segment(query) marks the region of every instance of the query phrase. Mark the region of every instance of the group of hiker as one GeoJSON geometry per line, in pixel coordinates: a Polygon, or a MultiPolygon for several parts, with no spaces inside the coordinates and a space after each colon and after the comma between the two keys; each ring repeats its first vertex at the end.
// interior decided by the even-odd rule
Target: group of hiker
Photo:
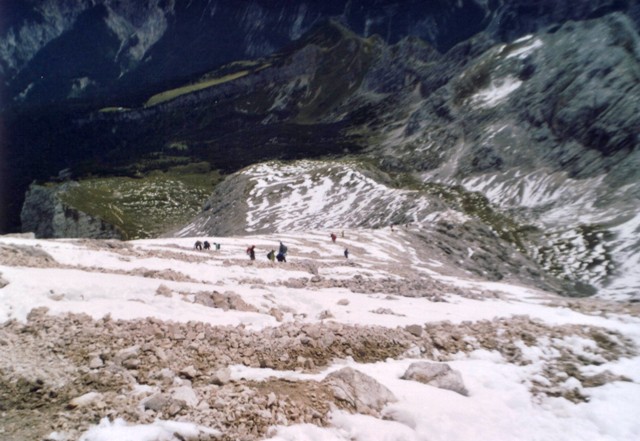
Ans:
{"type": "MultiPolygon", "coordinates": [[[[199,240],[198,239],[195,243],[194,248],[197,250],[209,250],[212,248],[212,244],[205,240],[204,242],[199,240]]],[[[216,250],[220,250],[221,246],[219,243],[213,243],[213,248],[216,250]]]]}
{"type": "MultiPolygon", "coordinates": [[[[271,249],[267,255],[268,260],[273,262],[276,260],[279,262],[286,262],[286,256],[288,249],[286,245],[285,246],[281,240],[280,242],[278,251],[277,255],[275,250],[271,249]]],[[[251,246],[247,248],[246,252],[249,256],[251,260],[255,260],[255,245],[251,245],[251,246]]]]}
{"type": "MultiPolygon", "coordinates": [[[[287,262],[286,257],[288,250],[287,246],[280,240],[277,254],[275,249],[271,249],[266,256],[270,261],[287,262]]],[[[197,250],[209,250],[212,248],[212,244],[207,241],[196,240],[194,247],[197,250]]],[[[256,259],[256,245],[251,245],[246,249],[246,253],[252,261],[256,259]]],[[[333,243],[335,243],[337,239],[337,235],[335,233],[331,233],[330,237],[333,243]]],[[[348,248],[345,248],[343,254],[347,260],[349,257],[349,252],[348,248]]],[[[214,250],[220,250],[221,245],[218,243],[213,243],[214,250]]],[[[340,234],[344,239],[344,231],[340,234]]]]}

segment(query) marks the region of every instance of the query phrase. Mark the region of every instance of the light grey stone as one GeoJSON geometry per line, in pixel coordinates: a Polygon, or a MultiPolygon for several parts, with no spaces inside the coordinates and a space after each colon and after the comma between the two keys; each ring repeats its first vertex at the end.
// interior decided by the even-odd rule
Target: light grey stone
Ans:
{"type": "Polygon", "coordinates": [[[395,395],[387,388],[368,375],[349,367],[346,367],[328,375],[325,380],[332,390],[336,398],[342,401],[349,403],[357,412],[377,416],[387,403],[398,401],[395,395]]]}
{"type": "Polygon", "coordinates": [[[439,388],[453,391],[468,397],[468,392],[464,384],[461,374],[457,371],[453,370],[448,364],[423,362],[412,363],[401,378],[407,380],[417,381],[426,384],[439,388]]]}
{"type": "Polygon", "coordinates": [[[169,402],[169,397],[165,394],[161,393],[157,393],[143,401],[143,405],[145,409],[149,409],[158,412],[162,410],[169,402]]]}
{"type": "Polygon", "coordinates": [[[199,401],[197,396],[193,388],[185,385],[171,389],[170,393],[173,399],[178,401],[182,401],[189,407],[193,408],[197,406],[199,401]]]}

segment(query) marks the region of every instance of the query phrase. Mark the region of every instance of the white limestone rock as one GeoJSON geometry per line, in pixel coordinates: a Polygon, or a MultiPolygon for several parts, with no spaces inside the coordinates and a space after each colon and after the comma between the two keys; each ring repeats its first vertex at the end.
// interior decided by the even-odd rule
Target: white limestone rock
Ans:
{"type": "Polygon", "coordinates": [[[457,371],[452,369],[448,364],[424,362],[416,362],[411,364],[401,379],[416,381],[439,388],[453,391],[465,396],[469,395],[462,378],[461,374],[457,371]]]}
{"type": "Polygon", "coordinates": [[[348,403],[355,408],[357,412],[374,416],[379,416],[379,413],[387,403],[398,401],[391,391],[371,377],[350,367],[346,367],[328,375],[324,381],[326,382],[333,391],[335,398],[348,403]]]}

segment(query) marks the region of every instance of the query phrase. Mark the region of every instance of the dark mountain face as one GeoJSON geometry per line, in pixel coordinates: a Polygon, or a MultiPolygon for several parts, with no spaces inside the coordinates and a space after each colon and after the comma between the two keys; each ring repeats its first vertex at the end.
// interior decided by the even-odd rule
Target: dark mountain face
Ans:
{"type": "Polygon", "coordinates": [[[300,2],[256,0],[242,0],[234,2],[148,0],[139,2],[71,0],[57,2],[9,0],[1,5],[3,21],[0,30],[0,74],[6,95],[2,105],[51,103],[70,98],[97,98],[104,103],[134,99],[160,89],[171,87],[206,71],[235,60],[250,59],[268,55],[296,40],[321,21],[332,17],[363,37],[378,35],[388,44],[393,44],[408,36],[414,36],[428,42],[442,53],[481,31],[500,41],[508,41],[551,24],[596,17],[616,10],[634,13],[637,9],[637,1],[607,0],[576,2],[499,0],[491,1],[467,0],[452,2],[447,0],[407,1],[328,0],[323,2],[300,2]]]}

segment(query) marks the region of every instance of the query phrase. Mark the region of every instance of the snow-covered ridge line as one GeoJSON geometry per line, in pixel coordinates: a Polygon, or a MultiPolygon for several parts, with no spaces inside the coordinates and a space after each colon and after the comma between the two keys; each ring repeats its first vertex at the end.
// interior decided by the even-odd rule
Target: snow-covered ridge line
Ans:
{"type": "Polygon", "coordinates": [[[386,228],[395,224],[428,224],[444,216],[453,222],[461,222],[466,218],[463,213],[453,214],[453,210],[433,202],[434,198],[425,191],[393,188],[385,184],[383,178],[376,178],[376,172],[368,172],[356,162],[303,160],[286,163],[275,161],[253,165],[236,173],[225,181],[225,186],[211,197],[203,212],[190,223],[174,233],[179,236],[194,236],[222,232],[221,234],[256,234],[324,229],[361,228],[386,228]]]}
{"type": "Polygon", "coordinates": [[[289,164],[282,164],[273,162],[250,167],[244,171],[254,185],[247,199],[249,207],[247,214],[248,232],[267,229],[278,231],[292,231],[308,229],[349,227],[365,225],[371,227],[383,227],[394,223],[394,219],[400,214],[409,222],[420,222],[424,220],[430,204],[427,198],[416,191],[392,189],[366,176],[351,164],[316,161],[299,161],[289,164]]]}

